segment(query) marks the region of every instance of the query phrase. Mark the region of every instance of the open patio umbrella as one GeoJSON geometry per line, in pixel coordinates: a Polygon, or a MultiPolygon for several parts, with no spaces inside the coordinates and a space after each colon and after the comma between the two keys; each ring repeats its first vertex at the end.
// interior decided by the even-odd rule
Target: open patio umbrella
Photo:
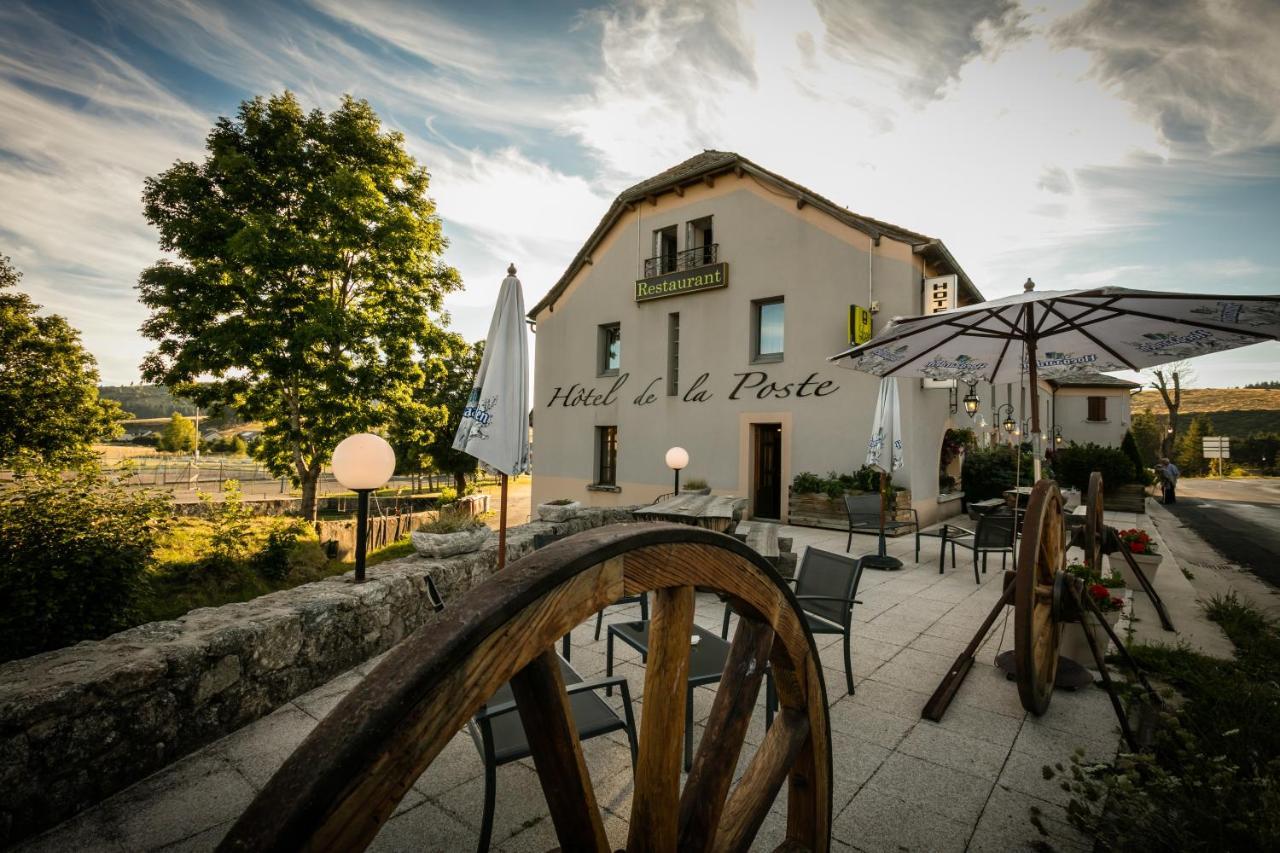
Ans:
{"type": "Polygon", "coordinates": [[[901,568],[901,561],[886,555],[884,497],[887,480],[892,472],[902,467],[904,461],[898,388],[896,379],[886,377],[881,380],[866,459],[867,465],[880,472],[880,525],[878,555],[864,559],[875,568],[888,569],[901,568]]]}
{"type": "Polygon", "coordinates": [[[508,476],[523,473],[529,468],[528,414],[529,410],[528,347],[524,321],[525,315],[521,286],[513,263],[501,285],[480,365],[453,444],[453,448],[467,453],[499,471],[501,480],[498,568],[505,566],[508,476]]]}
{"type": "Polygon", "coordinates": [[[1039,451],[1040,431],[1037,378],[1067,378],[1087,373],[1142,369],[1186,358],[1280,338],[1280,296],[1242,296],[1143,291],[1115,287],[1036,293],[1029,278],[1021,294],[929,315],[896,319],[870,341],[833,356],[831,360],[850,359],[854,368],[882,377],[920,377],[990,383],[1019,382],[1025,375],[1030,389],[1032,438],[1039,451]]]}

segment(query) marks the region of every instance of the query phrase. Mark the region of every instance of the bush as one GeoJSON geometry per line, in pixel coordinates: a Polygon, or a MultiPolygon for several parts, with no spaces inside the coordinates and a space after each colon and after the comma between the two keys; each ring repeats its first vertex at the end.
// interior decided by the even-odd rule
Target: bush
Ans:
{"type": "Polygon", "coordinates": [[[1113,762],[1089,763],[1079,755],[1043,770],[1045,778],[1059,777],[1071,799],[1066,810],[1071,824],[1096,840],[1096,849],[1135,851],[1235,851],[1280,849],[1280,685],[1280,630],[1257,610],[1231,596],[1213,599],[1206,607],[1208,617],[1219,624],[1236,647],[1233,661],[1202,656],[1186,646],[1138,645],[1130,649],[1142,667],[1176,689],[1181,696],[1160,710],[1150,751],[1138,754],[1122,753],[1113,762]]]}
{"type": "Polygon", "coordinates": [[[709,484],[705,479],[699,478],[688,478],[684,484],[683,489],[685,491],[697,491],[709,488],[709,484]]]}
{"type": "Polygon", "coordinates": [[[421,532],[440,534],[464,532],[484,527],[484,523],[477,519],[461,513],[442,510],[434,520],[423,524],[417,529],[421,532]]]}
{"type": "Polygon", "coordinates": [[[282,521],[270,530],[262,547],[250,559],[251,566],[258,574],[269,581],[278,582],[289,577],[293,565],[295,553],[299,550],[300,538],[306,536],[310,529],[308,525],[300,519],[290,519],[282,521]]]}
{"type": "MultiPolygon", "coordinates": [[[[1002,497],[1005,491],[1013,487],[1018,471],[1018,459],[1013,447],[1006,445],[997,445],[992,447],[969,450],[965,456],[961,474],[961,486],[968,502],[1002,497]]],[[[1020,485],[1032,485],[1033,463],[1031,453],[1022,452],[1020,485]]]]}
{"type": "Polygon", "coordinates": [[[1108,492],[1116,487],[1135,482],[1134,461],[1120,449],[1089,443],[1082,445],[1073,444],[1056,452],[1054,460],[1054,467],[1060,484],[1087,491],[1091,473],[1098,470],[1102,475],[1104,487],[1108,492]]]}
{"type": "Polygon", "coordinates": [[[140,600],[146,589],[145,575],[151,563],[159,535],[171,511],[168,498],[152,492],[131,490],[96,467],[85,467],[66,479],[58,472],[44,470],[18,477],[0,496],[0,616],[0,660],[15,659],[87,639],[96,639],[134,625],[140,600]]]}
{"type": "Polygon", "coordinates": [[[454,488],[447,486],[443,486],[439,491],[438,505],[443,506],[455,503],[458,499],[458,493],[454,488]]]}
{"type": "Polygon", "coordinates": [[[848,474],[840,474],[834,471],[829,472],[825,479],[808,472],[803,472],[793,477],[792,488],[793,493],[819,493],[835,499],[849,492],[874,492],[879,490],[880,477],[879,472],[869,466],[864,465],[855,472],[848,474]]]}
{"type": "Polygon", "coordinates": [[[1148,468],[1144,463],[1134,435],[1132,431],[1126,431],[1120,450],[1130,459],[1134,468],[1134,481],[1145,486],[1151,483],[1151,475],[1148,468]]]}

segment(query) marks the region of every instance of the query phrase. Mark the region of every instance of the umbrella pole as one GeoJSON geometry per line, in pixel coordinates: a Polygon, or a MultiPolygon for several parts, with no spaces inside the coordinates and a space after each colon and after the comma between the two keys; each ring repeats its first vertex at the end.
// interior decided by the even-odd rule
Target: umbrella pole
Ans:
{"type": "Polygon", "coordinates": [[[1029,306],[1026,312],[1026,335],[1024,339],[1028,362],[1028,367],[1030,390],[1032,444],[1033,450],[1033,484],[1041,479],[1041,461],[1037,446],[1039,442],[1040,428],[1038,382],[1037,373],[1037,353],[1033,313],[1029,306]]]}
{"type": "Polygon", "coordinates": [[[500,473],[500,519],[497,567],[500,571],[505,565],[506,559],[507,502],[508,498],[508,477],[507,473],[500,473]]]}

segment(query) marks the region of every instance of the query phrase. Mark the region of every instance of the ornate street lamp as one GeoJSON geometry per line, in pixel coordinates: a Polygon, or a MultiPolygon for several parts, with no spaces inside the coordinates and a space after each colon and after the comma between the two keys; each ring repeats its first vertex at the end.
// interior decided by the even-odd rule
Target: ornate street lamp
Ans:
{"type": "Polygon", "coordinates": [[[394,471],[395,457],[392,447],[382,437],[369,433],[360,433],[348,437],[338,444],[333,453],[332,468],[335,477],[341,485],[356,492],[358,500],[358,524],[356,532],[355,561],[355,583],[363,583],[365,579],[365,558],[366,554],[369,493],[387,483],[394,471]]]}
{"type": "Polygon", "coordinates": [[[666,465],[674,471],[674,493],[678,495],[679,491],[679,479],[680,471],[688,465],[689,459],[689,454],[684,448],[678,446],[670,448],[666,453],[665,458],[666,465]]]}
{"type": "Polygon", "coordinates": [[[999,421],[999,422],[1006,433],[1013,433],[1017,427],[1017,423],[1014,417],[1012,405],[1009,402],[998,407],[993,414],[993,422],[999,421]],[[1002,420],[1000,417],[1003,412],[1005,415],[1002,420]]]}
{"type": "Polygon", "coordinates": [[[1055,445],[1060,446],[1063,442],[1062,429],[1060,425],[1055,425],[1053,431],[1055,445]]]}
{"type": "Polygon", "coordinates": [[[976,415],[980,403],[980,399],[976,393],[975,384],[970,384],[967,393],[963,399],[963,405],[966,412],[971,419],[976,415]]]}

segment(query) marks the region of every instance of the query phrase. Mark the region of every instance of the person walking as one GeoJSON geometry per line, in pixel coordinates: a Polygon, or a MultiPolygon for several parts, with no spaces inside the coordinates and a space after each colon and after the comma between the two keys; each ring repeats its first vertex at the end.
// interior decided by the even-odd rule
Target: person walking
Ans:
{"type": "Polygon", "coordinates": [[[1161,478],[1164,504],[1171,504],[1176,503],[1176,484],[1181,472],[1172,461],[1167,458],[1161,458],[1157,470],[1161,478]]]}

